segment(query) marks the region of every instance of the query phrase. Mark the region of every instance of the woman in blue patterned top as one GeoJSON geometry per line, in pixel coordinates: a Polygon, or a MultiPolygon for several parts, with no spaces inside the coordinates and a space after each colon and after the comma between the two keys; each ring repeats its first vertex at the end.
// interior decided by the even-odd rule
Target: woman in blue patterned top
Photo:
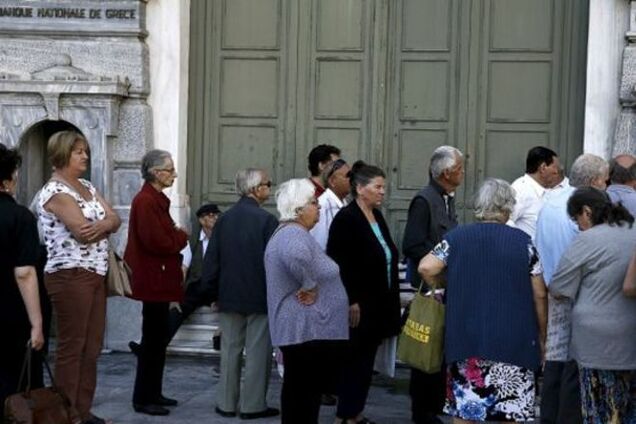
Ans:
{"type": "Polygon", "coordinates": [[[306,179],[293,179],[282,184],[276,194],[277,203],[281,224],[269,241],[265,251],[268,315],[272,344],[282,350],[285,368],[281,398],[282,423],[305,423],[310,424],[318,422],[321,393],[331,384],[330,377],[335,378],[341,348],[348,336],[348,299],[340,278],[338,265],[325,253],[308,231],[318,222],[320,206],[314,196],[314,186],[306,179]]]}
{"type": "Polygon", "coordinates": [[[521,422],[533,420],[535,413],[535,390],[534,373],[540,366],[547,322],[547,297],[536,252],[528,235],[520,230],[506,225],[515,203],[514,191],[506,181],[488,178],[479,189],[475,202],[475,216],[477,223],[461,226],[447,233],[442,242],[420,262],[418,270],[427,283],[440,285],[447,281],[446,300],[445,358],[448,365],[446,403],[443,411],[453,416],[455,423],[480,421],[521,422]]]}

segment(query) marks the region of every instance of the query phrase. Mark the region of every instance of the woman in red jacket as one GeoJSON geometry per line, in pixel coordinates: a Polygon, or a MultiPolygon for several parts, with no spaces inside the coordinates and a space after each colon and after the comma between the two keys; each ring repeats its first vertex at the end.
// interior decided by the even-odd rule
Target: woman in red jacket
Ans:
{"type": "Polygon", "coordinates": [[[160,150],[152,150],[143,157],[141,171],[145,183],[132,202],[125,259],[132,269],[132,297],[143,302],[143,315],[141,348],[139,353],[133,397],[134,411],[151,415],[166,415],[170,412],[165,406],[175,406],[178,401],[162,396],[162,382],[167,342],[167,334],[170,302],[181,302],[183,297],[181,264],[182,260],[180,252],[186,245],[188,238],[187,233],[176,226],[169,214],[170,201],[161,191],[171,186],[177,176],[170,153],[160,150]]]}

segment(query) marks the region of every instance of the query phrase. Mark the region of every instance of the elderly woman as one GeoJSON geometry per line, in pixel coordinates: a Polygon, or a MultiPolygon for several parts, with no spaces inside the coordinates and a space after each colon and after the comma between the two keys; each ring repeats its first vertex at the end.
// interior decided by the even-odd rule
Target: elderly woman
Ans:
{"type": "Polygon", "coordinates": [[[546,293],[536,252],[528,235],[523,231],[505,225],[515,205],[514,191],[507,182],[497,179],[487,179],[480,188],[475,199],[475,216],[477,223],[459,227],[446,234],[441,242],[420,263],[418,271],[429,284],[440,286],[446,280],[446,314],[445,355],[448,366],[445,412],[453,416],[455,423],[478,421],[521,422],[535,419],[535,386],[534,373],[541,365],[541,348],[545,339],[547,310],[546,293]]]}
{"type": "Polygon", "coordinates": [[[18,178],[18,169],[21,163],[21,157],[17,151],[0,144],[0,249],[3,253],[0,260],[0,327],[2,331],[3,346],[0,350],[0,417],[4,417],[4,403],[7,396],[23,389],[18,387],[21,367],[24,360],[25,349],[29,339],[34,349],[40,350],[44,343],[36,270],[38,260],[39,242],[35,218],[27,208],[17,204],[14,199],[18,178]]]}
{"type": "Polygon", "coordinates": [[[276,193],[277,205],[281,224],[268,243],[265,253],[269,326],[273,345],[281,348],[285,365],[281,402],[283,423],[317,423],[322,390],[329,382],[329,378],[336,373],[338,353],[348,336],[348,300],[340,279],[338,265],[327,256],[309,233],[318,221],[320,207],[314,196],[314,186],[306,179],[293,179],[282,184],[276,193]]]}
{"type": "Polygon", "coordinates": [[[145,182],[140,191],[134,198],[131,206],[127,245],[124,257],[132,270],[132,297],[143,302],[142,340],[138,354],[137,368],[132,403],[136,412],[152,415],[166,415],[170,412],[165,406],[175,406],[178,401],[163,396],[162,387],[166,350],[168,342],[169,314],[170,302],[181,302],[183,298],[183,289],[182,256],[180,252],[187,244],[188,234],[176,226],[169,214],[170,201],[162,190],[172,186],[177,175],[170,153],[162,150],[151,150],[142,158],[141,173],[145,182]]]}
{"type": "Polygon", "coordinates": [[[338,391],[337,421],[350,423],[371,423],[362,414],[370,386],[376,352],[382,339],[397,335],[400,329],[399,284],[397,270],[398,253],[383,216],[379,209],[384,199],[385,187],[385,176],[382,169],[359,161],[353,164],[350,173],[351,194],[354,200],[336,215],[331,226],[327,247],[327,252],[340,267],[340,275],[349,299],[349,313],[350,339],[342,365],[342,371],[338,391]]]}
{"type": "Polygon", "coordinates": [[[105,421],[90,413],[96,385],[97,358],[101,350],[105,325],[106,299],[105,278],[108,268],[108,236],[119,228],[121,222],[118,216],[90,182],[80,177],[88,171],[89,161],[89,148],[86,138],[74,131],[62,131],[51,135],[48,144],[48,156],[54,170],[51,178],[41,190],[37,208],[48,256],[45,268],[45,284],[54,308],[57,325],[57,341],[55,363],[56,382],[65,392],[85,423],[102,423],[105,421]]]}
{"type": "Polygon", "coordinates": [[[555,297],[567,298],[573,302],[570,356],[578,362],[582,405],[583,421],[590,424],[605,423],[636,423],[636,408],[629,392],[630,374],[636,372],[636,342],[634,338],[636,326],[636,300],[623,295],[623,283],[628,266],[636,247],[636,230],[633,226],[634,219],[624,207],[612,204],[607,193],[594,188],[579,188],[568,200],[568,213],[577,223],[581,232],[562,257],[549,289],[555,297]]]}

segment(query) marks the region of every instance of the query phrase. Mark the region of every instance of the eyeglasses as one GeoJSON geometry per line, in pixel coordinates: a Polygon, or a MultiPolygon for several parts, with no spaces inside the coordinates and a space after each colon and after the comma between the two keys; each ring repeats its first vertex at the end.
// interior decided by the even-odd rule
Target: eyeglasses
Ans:
{"type": "Polygon", "coordinates": [[[330,166],[326,175],[326,179],[328,180],[333,174],[347,164],[345,160],[343,159],[338,159],[330,164],[330,166]]]}
{"type": "Polygon", "coordinates": [[[171,173],[169,174],[174,174],[176,171],[177,170],[173,167],[174,168],[155,168],[156,171],[161,171],[171,173]]]}
{"type": "Polygon", "coordinates": [[[263,182],[259,184],[259,188],[261,186],[268,186],[266,187],[271,188],[272,186],[272,181],[266,181],[268,182],[263,182]]]}

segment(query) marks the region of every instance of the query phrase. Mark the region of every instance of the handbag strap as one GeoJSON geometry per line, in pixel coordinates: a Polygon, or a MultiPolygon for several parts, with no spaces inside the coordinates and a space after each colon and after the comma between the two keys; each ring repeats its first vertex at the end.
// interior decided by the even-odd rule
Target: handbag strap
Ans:
{"type": "Polygon", "coordinates": [[[19,380],[18,385],[16,392],[21,392],[23,385],[26,372],[27,374],[27,383],[25,391],[28,393],[30,392],[31,378],[31,358],[32,352],[30,339],[27,343],[23,362],[19,380]]]}
{"type": "MultiPolygon", "coordinates": [[[[24,382],[25,371],[27,375],[27,381],[25,391],[28,395],[31,389],[32,375],[32,358],[34,354],[32,347],[30,339],[27,343],[26,350],[18,385],[17,392],[20,392],[24,382]]],[[[44,353],[38,354],[45,367],[51,383],[51,387],[58,391],[58,387],[56,383],[49,365],[46,355],[44,353]]]]}

